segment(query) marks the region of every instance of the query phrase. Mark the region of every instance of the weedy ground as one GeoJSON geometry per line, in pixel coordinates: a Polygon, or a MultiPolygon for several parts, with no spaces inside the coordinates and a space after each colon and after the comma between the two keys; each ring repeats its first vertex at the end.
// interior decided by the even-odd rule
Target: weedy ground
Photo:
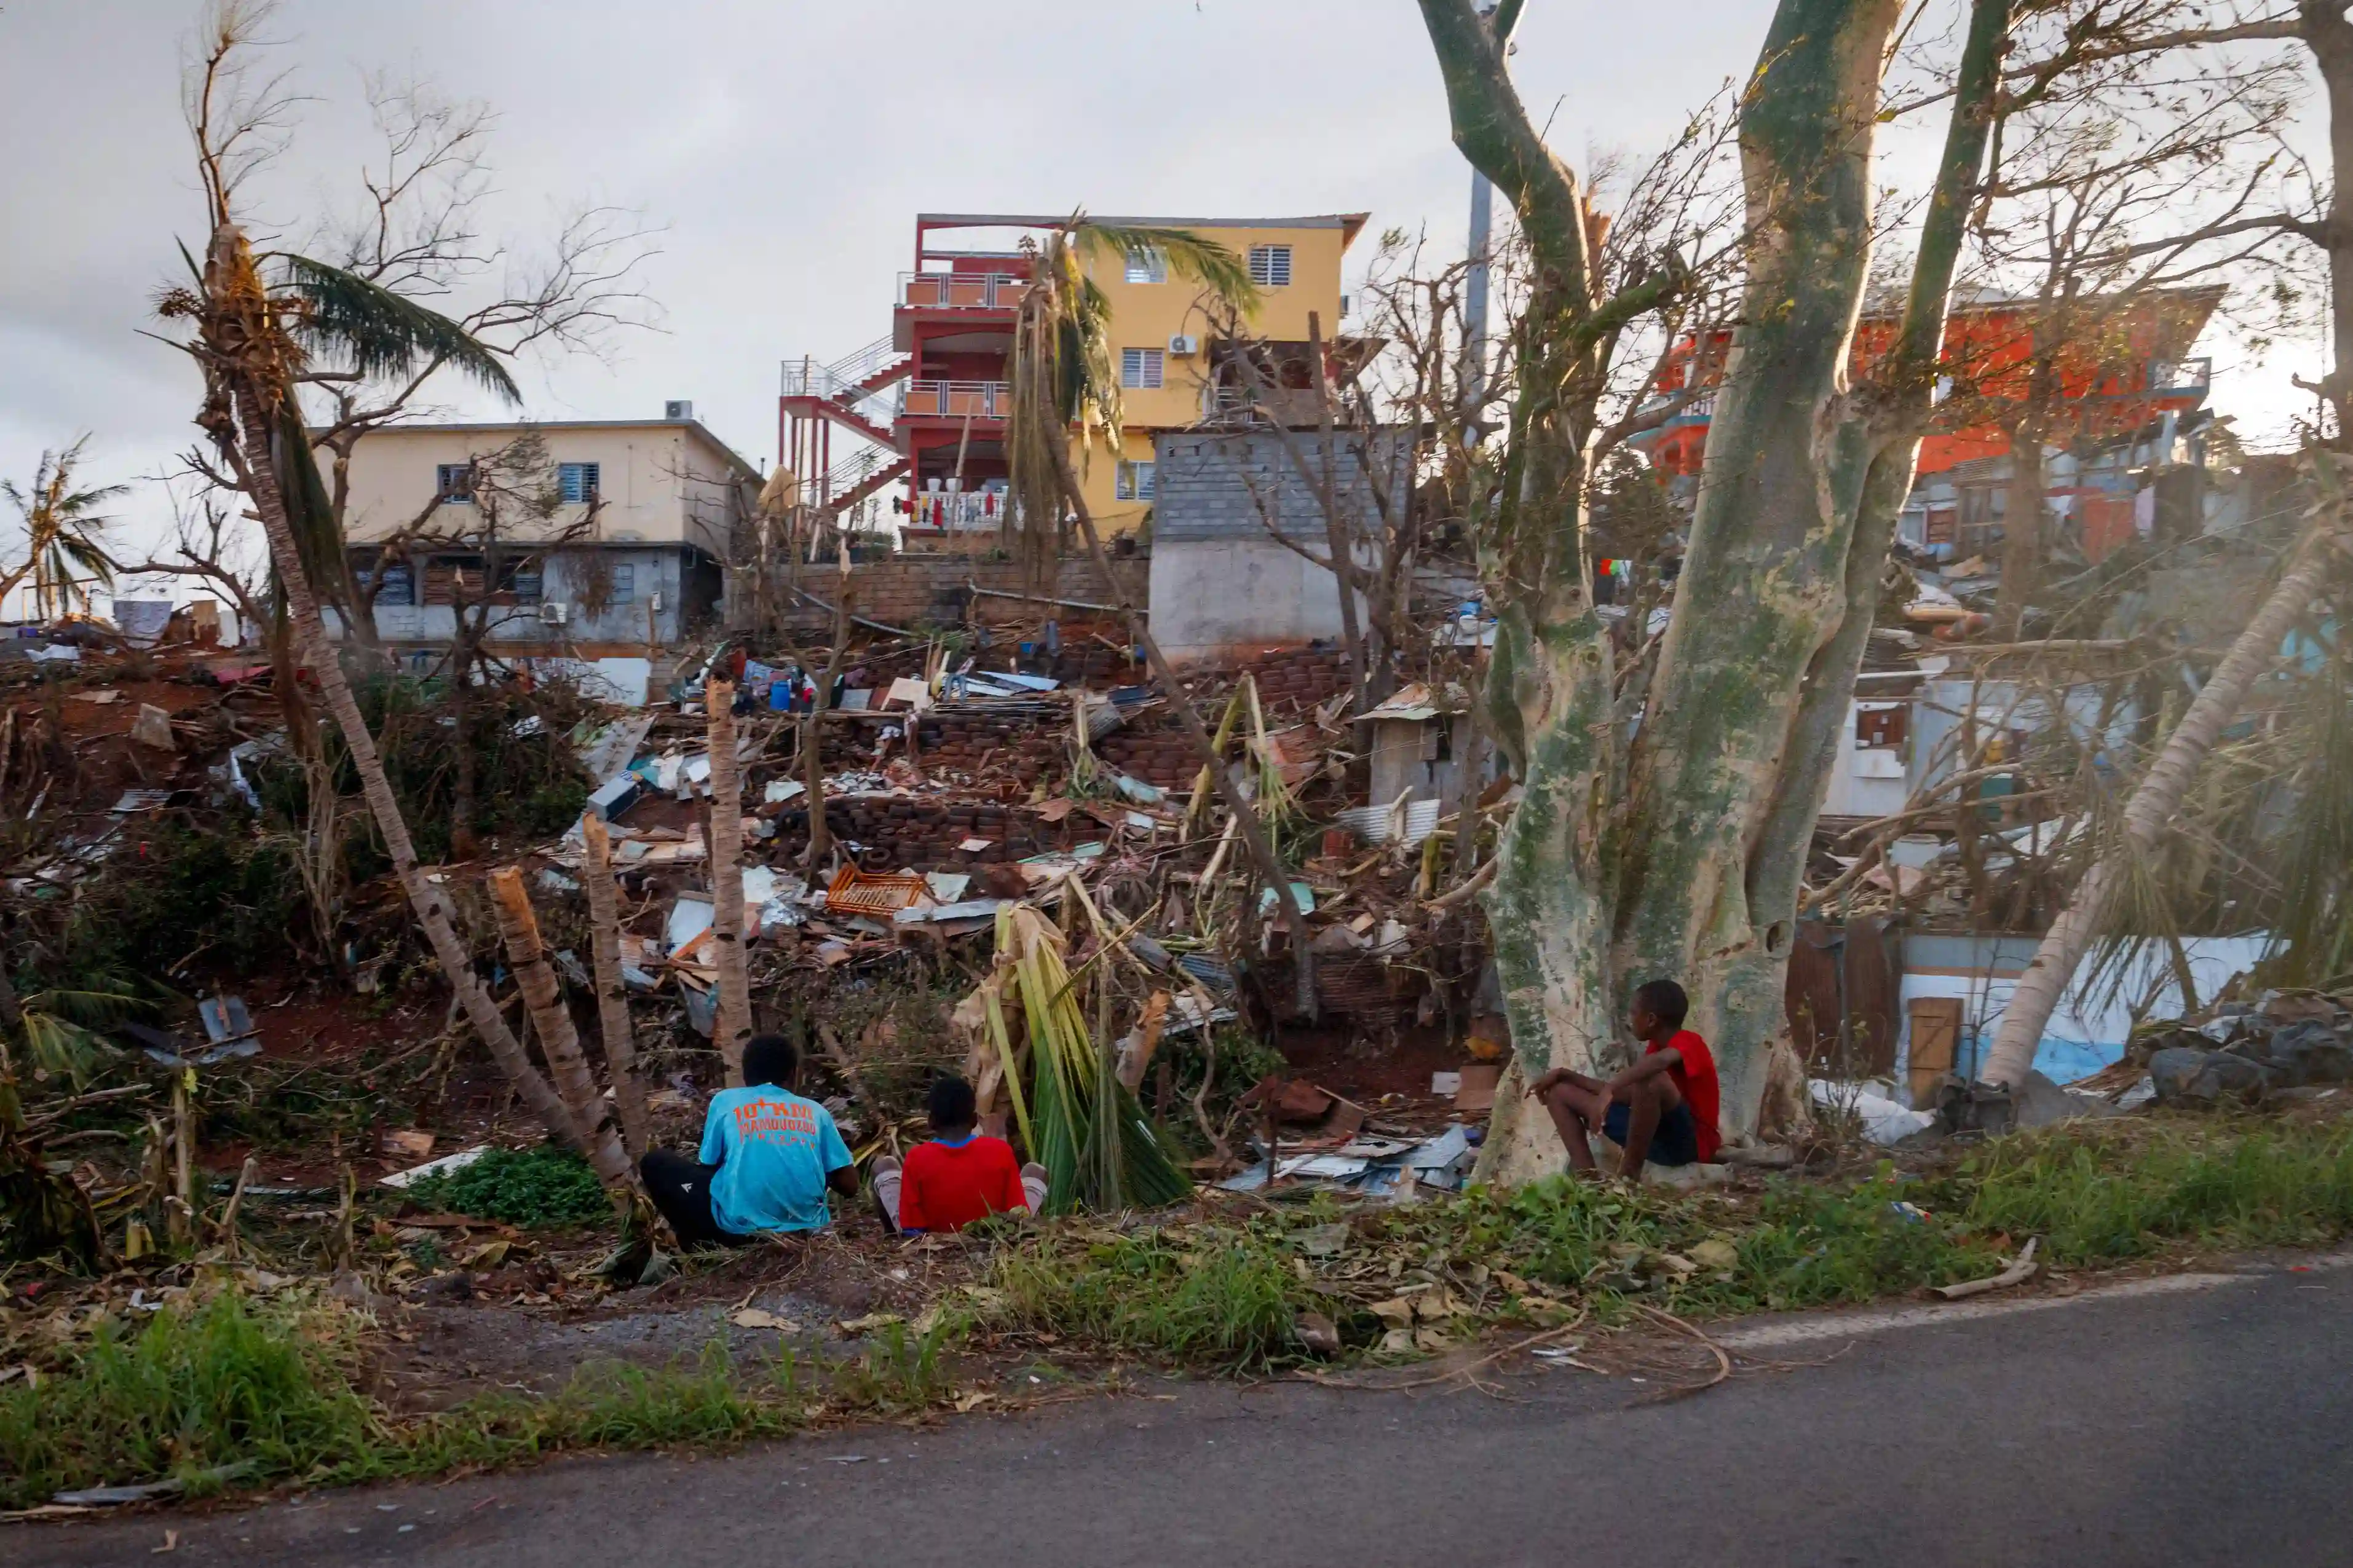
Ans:
{"type": "MultiPolygon", "coordinates": [[[[1505,1326],[1611,1328],[1663,1310],[1692,1323],[1741,1313],[1859,1302],[1996,1273],[2030,1236],[2055,1270],[2171,1265],[2213,1252],[2329,1244],[2353,1231],[2353,1118],[2139,1117],[2057,1128],[1987,1143],[1925,1173],[1880,1165],[1833,1182],[1791,1175],[1746,1189],[1686,1194],[1570,1181],[1352,1211],[1331,1200],[1052,1222],[994,1222],[966,1283],[913,1322],[880,1321],[849,1360],[730,1359],[721,1345],[663,1367],[593,1363],[547,1394],[482,1393],[446,1410],[396,1412],[366,1392],[385,1326],[314,1290],[248,1296],[228,1276],[160,1311],[103,1319],[46,1348],[0,1389],[0,1508],[26,1509],[70,1488],[177,1479],[188,1494],[286,1484],[326,1485],[507,1464],[562,1450],[732,1442],[786,1435],[817,1421],[969,1405],[956,1387],[992,1355],[1143,1363],[1168,1370],[1262,1373],[1318,1361],[1377,1364],[1444,1351],[1505,1326]]],[[[520,1155],[434,1201],[507,1204],[524,1223],[565,1207],[570,1176],[520,1155]]]]}

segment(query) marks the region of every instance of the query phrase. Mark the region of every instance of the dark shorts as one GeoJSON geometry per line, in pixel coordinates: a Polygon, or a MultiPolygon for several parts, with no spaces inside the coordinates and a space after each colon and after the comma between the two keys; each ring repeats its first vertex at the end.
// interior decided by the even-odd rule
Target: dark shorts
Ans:
{"type": "MultiPolygon", "coordinates": [[[[1662,1115],[1645,1159],[1648,1163],[1669,1167],[1692,1164],[1699,1162],[1695,1123],[1687,1104],[1679,1103],[1662,1115]]],[[[1606,1135],[1622,1149],[1627,1140],[1631,1108],[1622,1101],[1611,1103],[1607,1112],[1603,1130],[1606,1135]]]]}
{"type": "Polygon", "coordinates": [[[759,1238],[725,1231],[718,1223],[712,1209],[711,1179],[720,1167],[703,1165],[681,1152],[654,1148],[640,1160],[639,1170],[649,1196],[669,1223],[681,1246],[744,1246],[759,1238]]]}

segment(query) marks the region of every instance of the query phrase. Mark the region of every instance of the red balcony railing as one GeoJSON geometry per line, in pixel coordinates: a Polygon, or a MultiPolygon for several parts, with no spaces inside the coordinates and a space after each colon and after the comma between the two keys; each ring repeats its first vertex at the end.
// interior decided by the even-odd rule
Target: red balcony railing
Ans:
{"type": "Polygon", "coordinates": [[[900,274],[899,304],[912,308],[988,310],[1009,310],[1015,308],[1029,280],[1014,274],[965,272],[915,272],[900,274]]]}
{"type": "Polygon", "coordinates": [[[1010,407],[1010,390],[1008,383],[997,381],[918,380],[908,383],[901,412],[902,416],[960,418],[1003,419],[1010,407]]]}

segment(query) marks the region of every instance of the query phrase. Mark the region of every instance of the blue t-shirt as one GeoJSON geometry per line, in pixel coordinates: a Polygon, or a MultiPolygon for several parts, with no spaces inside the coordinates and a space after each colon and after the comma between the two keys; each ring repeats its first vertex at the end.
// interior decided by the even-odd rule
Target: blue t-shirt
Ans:
{"type": "Polygon", "coordinates": [[[703,1164],[719,1166],[710,1188],[712,1215],[719,1227],[732,1234],[818,1229],[828,1222],[826,1174],[853,1163],[829,1112],[821,1105],[777,1087],[767,1085],[722,1090],[712,1099],[699,1159],[703,1164]]]}

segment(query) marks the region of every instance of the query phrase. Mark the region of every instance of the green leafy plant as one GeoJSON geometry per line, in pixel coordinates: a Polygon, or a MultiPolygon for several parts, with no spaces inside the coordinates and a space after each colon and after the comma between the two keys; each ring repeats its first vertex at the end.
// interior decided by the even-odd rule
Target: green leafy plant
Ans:
{"type": "Polygon", "coordinates": [[[474,1162],[456,1171],[420,1179],[408,1188],[410,1196],[420,1205],[531,1227],[548,1227],[587,1223],[608,1216],[612,1205],[593,1169],[575,1152],[552,1143],[527,1150],[491,1149],[474,1162]]]}

